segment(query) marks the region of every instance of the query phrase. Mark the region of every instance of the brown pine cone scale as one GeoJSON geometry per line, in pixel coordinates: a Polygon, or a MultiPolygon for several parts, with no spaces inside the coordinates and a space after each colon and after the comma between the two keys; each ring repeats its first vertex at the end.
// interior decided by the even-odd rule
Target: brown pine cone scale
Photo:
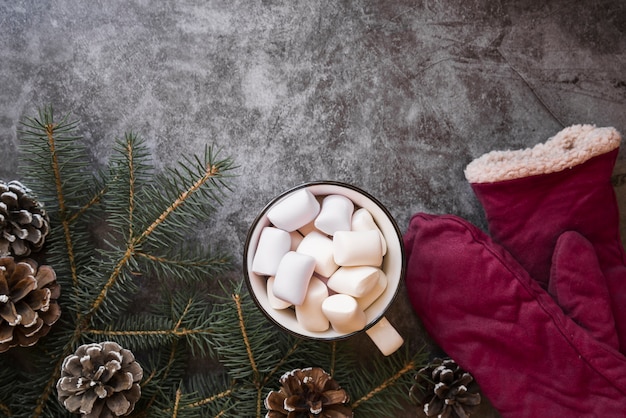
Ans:
{"type": "Polygon", "coordinates": [[[58,398],[69,411],[82,414],[86,418],[99,418],[123,416],[130,414],[141,395],[140,382],[143,376],[143,371],[131,351],[123,348],[114,342],[108,342],[87,344],[80,346],[75,353],[65,358],[62,367],[61,376],[57,383],[57,390],[58,398]]]}
{"type": "Polygon", "coordinates": [[[0,352],[4,352],[15,346],[31,346],[48,333],[51,327],[59,318],[62,313],[57,301],[60,295],[60,287],[56,280],[56,275],[53,269],[47,265],[38,266],[35,261],[28,259],[17,262],[11,257],[0,257],[0,352]]]}
{"type": "Polygon", "coordinates": [[[411,387],[410,397],[423,407],[424,414],[428,417],[453,418],[469,418],[477,409],[481,402],[481,396],[471,374],[462,369],[454,360],[436,358],[426,366],[418,371],[415,377],[416,383],[411,387]]]}
{"type": "Polygon", "coordinates": [[[30,190],[16,180],[6,183],[0,180],[0,255],[28,256],[33,252],[38,252],[43,246],[49,231],[49,218],[43,207],[32,195],[30,190]]]}
{"type": "Polygon", "coordinates": [[[265,418],[314,418],[318,417],[347,418],[353,416],[351,407],[347,404],[349,397],[345,390],[341,388],[335,380],[321,368],[313,367],[312,368],[296,369],[283,375],[280,379],[281,387],[279,391],[270,391],[265,400],[265,407],[269,410],[265,418]]]}

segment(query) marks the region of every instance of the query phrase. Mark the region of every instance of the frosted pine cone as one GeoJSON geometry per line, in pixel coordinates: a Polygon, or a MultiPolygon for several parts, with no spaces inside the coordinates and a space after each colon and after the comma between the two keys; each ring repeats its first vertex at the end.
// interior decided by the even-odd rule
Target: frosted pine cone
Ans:
{"type": "Polygon", "coordinates": [[[49,230],[49,219],[42,205],[30,194],[30,190],[16,180],[6,183],[0,180],[0,255],[28,256],[33,252],[39,251],[43,246],[49,230]]]}
{"type": "Polygon", "coordinates": [[[427,417],[456,418],[468,418],[478,407],[481,401],[481,397],[477,390],[476,384],[472,385],[473,381],[471,374],[460,368],[454,360],[435,358],[431,363],[419,370],[415,378],[417,382],[410,390],[410,396],[423,406],[423,410],[427,417]]]}
{"type": "Polygon", "coordinates": [[[139,383],[143,375],[143,371],[131,351],[123,348],[113,341],[81,345],[74,354],[66,357],[62,365],[61,376],[57,383],[58,398],[70,412],[79,413],[88,418],[103,418],[123,416],[130,414],[141,395],[139,383]]]}
{"type": "Polygon", "coordinates": [[[27,259],[16,263],[12,257],[0,257],[0,352],[6,351],[12,347],[34,345],[40,338],[48,333],[51,326],[60,318],[61,310],[56,300],[60,297],[60,287],[56,280],[56,274],[50,266],[43,265],[38,267],[35,261],[27,259]]]}
{"type": "Polygon", "coordinates": [[[347,418],[353,416],[351,407],[345,404],[349,401],[349,396],[330,375],[320,368],[314,368],[296,369],[283,375],[279,380],[282,386],[278,392],[272,390],[265,399],[265,407],[269,410],[265,418],[309,418],[320,417],[347,418]]]}

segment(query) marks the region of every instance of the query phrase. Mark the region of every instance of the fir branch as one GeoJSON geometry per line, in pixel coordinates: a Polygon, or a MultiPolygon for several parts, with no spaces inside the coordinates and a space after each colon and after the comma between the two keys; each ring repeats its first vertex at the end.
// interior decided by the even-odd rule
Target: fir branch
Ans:
{"type": "Polygon", "coordinates": [[[252,382],[258,387],[262,373],[272,369],[277,360],[282,358],[280,351],[277,346],[281,343],[281,336],[274,327],[268,328],[268,323],[249,298],[241,294],[235,289],[227,303],[214,305],[214,310],[211,315],[211,322],[214,332],[211,342],[226,367],[234,378],[252,382]]]}
{"type": "Polygon", "coordinates": [[[256,404],[256,416],[260,416],[261,406],[263,402],[262,388],[262,384],[259,371],[253,354],[245,324],[244,319],[243,311],[239,294],[233,294],[232,297],[235,303],[237,311],[239,329],[242,337],[253,374],[253,381],[257,391],[256,404]]]}
{"type": "Polygon", "coordinates": [[[214,333],[211,342],[219,356],[220,363],[226,368],[229,374],[237,383],[237,390],[234,395],[238,400],[239,416],[260,417],[261,409],[263,405],[263,397],[266,392],[264,374],[274,369],[277,363],[282,362],[283,356],[279,348],[286,339],[273,327],[269,328],[266,320],[248,297],[239,293],[240,283],[223,304],[216,304],[212,316],[212,324],[214,328],[214,333]]]}
{"type": "Polygon", "coordinates": [[[68,349],[64,352],[65,356],[58,357],[55,363],[53,368],[53,372],[51,376],[48,380],[43,387],[42,395],[37,399],[33,413],[33,418],[40,417],[42,414],[45,406],[49,399],[51,395],[56,382],[60,376],[61,366],[65,357],[72,351],[68,349]]]}
{"type": "Polygon", "coordinates": [[[164,329],[152,330],[138,329],[134,330],[92,329],[88,329],[83,332],[86,334],[90,334],[100,336],[104,336],[108,338],[113,337],[136,337],[147,338],[153,336],[169,336],[179,338],[196,334],[211,334],[211,328],[203,329],[198,329],[176,328],[172,329],[164,329]]]}
{"type": "Polygon", "coordinates": [[[145,188],[143,199],[155,203],[142,212],[143,217],[137,221],[145,228],[151,231],[143,244],[144,248],[150,248],[149,253],[155,248],[163,248],[163,239],[178,242],[184,242],[197,224],[190,223],[190,218],[199,221],[213,213],[216,205],[221,204],[221,199],[227,186],[224,180],[229,176],[228,172],[233,169],[230,159],[219,160],[211,148],[207,147],[203,162],[197,158],[181,165],[181,170],[169,170],[166,175],[156,176],[155,180],[145,188]],[[194,192],[185,198],[186,193],[172,192],[180,189],[194,192]],[[175,205],[177,209],[168,214],[166,220],[162,217],[175,205]],[[159,221],[158,228],[152,228],[151,224],[155,219],[159,221]],[[157,212],[156,208],[167,208],[162,212],[157,212]],[[178,205],[182,196],[185,204],[178,205]]]}
{"type": "Polygon", "coordinates": [[[194,413],[198,416],[226,416],[227,413],[237,406],[236,399],[236,382],[231,380],[227,376],[221,375],[194,374],[184,385],[184,392],[190,395],[181,406],[180,410],[189,413],[194,413]]]}
{"type": "Polygon", "coordinates": [[[188,245],[182,245],[175,248],[168,248],[166,253],[160,254],[150,254],[143,251],[135,251],[135,259],[143,264],[145,271],[149,276],[161,281],[169,281],[173,279],[182,284],[189,285],[196,283],[205,283],[207,276],[218,276],[224,274],[231,268],[232,264],[231,257],[221,254],[214,255],[208,252],[201,251],[196,247],[191,247],[188,245]]]}
{"type": "Polygon", "coordinates": [[[134,138],[132,134],[127,136],[124,152],[128,162],[128,170],[129,176],[128,180],[129,184],[128,211],[128,224],[129,228],[128,235],[129,240],[134,238],[133,225],[133,220],[135,211],[135,207],[136,173],[134,166],[134,138]]]}
{"type": "Polygon", "coordinates": [[[128,247],[122,256],[117,262],[111,273],[98,294],[91,304],[90,308],[85,313],[77,326],[77,330],[86,329],[93,315],[99,310],[105,299],[110,289],[115,285],[122,275],[123,270],[128,264],[133,254],[133,247],[128,247]]]}
{"type": "MultiPolygon", "coordinates": [[[[123,269],[128,265],[136,250],[141,247],[142,243],[180,207],[207,182],[214,177],[219,175],[221,169],[218,164],[209,163],[203,176],[187,189],[180,194],[177,199],[173,202],[146,228],[138,234],[129,236],[129,241],[126,249],[118,261],[110,275],[101,289],[100,293],[97,295],[83,319],[83,325],[87,324],[93,314],[99,310],[105,299],[109,291],[115,284],[120,277],[123,269]]],[[[131,181],[129,204],[129,215],[132,219],[134,195],[134,186],[131,181]]],[[[132,138],[128,137],[126,142],[130,143],[132,138]]],[[[129,157],[130,163],[132,167],[132,159],[129,157]]]]}
{"type": "Polygon", "coordinates": [[[173,342],[172,341],[170,354],[167,362],[166,367],[163,368],[163,373],[162,380],[167,380],[167,378],[170,374],[175,363],[177,352],[179,348],[179,343],[177,340],[173,342]]]}
{"type": "Polygon", "coordinates": [[[330,363],[329,374],[334,377],[335,373],[336,357],[337,353],[336,348],[337,350],[337,344],[335,341],[331,342],[331,354],[330,363]]]}
{"type": "Polygon", "coordinates": [[[64,241],[66,261],[69,267],[69,272],[74,288],[77,283],[77,252],[72,234],[72,223],[76,221],[79,216],[99,201],[98,197],[92,197],[87,204],[77,204],[83,209],[73,214],[70,209],[92,189],[92,185],[87,183],[91,176],[84,176],[85,166],[85,158],[71,148],[80,137],[75,134],[79,121],[69,121],[69,115],[65,115],[59,122],[55,122],[52,106],[40,110],[38,118],[26,118],[22,125],[27,129],[21,131],[25,143],[31,146],[31,152],[25,155],[33,155],[24,159],[29,168],[28,173],[35,183],[40,182],[53,187],[41,187],[39,193],[48,198],[46,206],[50,206],[53,210],[51,215],[55,215],[62,231],[61,235],[64,241]],[[41,157],[45,164],[35,157],[41,157]],[[70,174],[66,179],[65,174],[70,174]]]}
{"type": "Polygon", "coordinates": [[[241,302],[241,298],[239,294],[233,294],[232,297],[235,303],[237,312],[239,329],[242,336],[246,351],[247,355],[254,377],[254,382],[260,382],[259,375],[259,371],[255,359],[253,355],[251,346],[250,341],[247,334],[241,302]]]}
{"type": "MultiPolygon", "coordinates": [[[[163,402],[170,399],[168,391],[171,387],[170,381],[176,382],[172,387],[177,387],[185,374],[185,369],[178,359],[186,357],[187,352],[184,347],[179,344],[180,340],[175,340],[169,346],[169,354],[165,357],[162,352],[150,351],[150,355],[147,360],[149,373],[148,377],[144,379],[141,385],[142,389],[143,405],[144,416],[152,417],[152,412],[165,410],[168,408],[163,406],[163,402]]],[[[165,346],[160,347],[163,350],[165,346]]]]}
{"type": "Polygon", "coordinates": [[[360,370],[358,375],[354,376],[350,384],[351,391],[356,400],[352,404],[353,410],[365,416],[394,416],[396,411],[407,409],[407,394],[417,370],[424,365],[425,357],[424,350],[420,350],[410,356],[407,347],[385,358],[377,357],[373,358],[369,366],[360,370]]]}
{"type": "Polygon", "coordinates": [[[268,373],[267,373],[262,382],[263,386],[267,385],[272,377],[274,377],[279,371],[286,363],[289,358],[296,353],[300,345],[301,341],[296,339],[286,352],[282,359],[276,363],[275,367],[268,373]]]}
{"type": "Polygon", "coordinates": [[[233,388],[228,389],[216,394],[188,404],[183,407],[186,408],[196,408],[200,407],[205,406],[218,400],[228,398],[233,394],[233,388]]]}
{"type": "Polygon", "coordinates": [[[213,178],[218,176],[221,172],[221,168],[219,164],[207,163],[205,172],[202,177],[198,178],[195,183],[191,185],[188,189],[183,191],[158,217],[153,223],[148,226],[145,230],[132,241],[131,245],[134,247],[140,245],[145,240],[177,210],[181,206],[189,199],[192,194],[198,192],[202,186],[213,178]]]}
{"type": "Polygon", "coordinates": [[[73,224],[76,220],[84,214],[90,209],[94,207],[100,203],[103,197],[106,193],[108,189],[104,187],[96,193],[92,198],[75,212],[67,217],[67,224],[69,225],[73,224]]]}
{"type": "MultiPolygon", "coordinates": [[[[30,163],[29,172],[35,183],[52,184],[53,188],[41,187],[41,191],[53,190],[54,194],[48,196],[47,206],[57,210],[49,211],[52,220],[56,220],[60,226],[63,239],[64,252],[54,259],[59,261],[63,256],[64,262],[54,263],[60,283],[65,280],[65,273],[62,266],[66,263],[71,281],[71,285],[61,287],[73,289],[76,295],[78,276],[78,258],[74,238],[78,235],[72,232],[72,226],[79,218],[79,213],[71,215],[70,208],[75,205],[78,189],[81,196],[90,190],[91,186],[86,183],[84,179],[89,178],[83,175],[84,167],[84,158],[79,158],[77,163],[76,154],[69,156],[70,148],[67,144],[73,144],[79,137],[74,134],[78,121],[69,122],[67,114],[58,124],[54,122],[53,109],[49,107],[39,111],[39,119],[34,118],[26,120],[23,124],[27,129],[23,131],[25,143],[31,146],[33,157],[25,158],[26,163],[30,163]],[[68,172],[70,168],[75,172],[69,176],[69,180],[64,178],[64,173],[68,172]],[[34,157],[40,157],[47,164],[43,164],[34,157]]],[[[43,392],[35,402],[34,417],[40,416],[50,396],[55,383],[59,376],[59,371],[64,355],[54,365],[52,376],[43,385],[43,392]]],[[[87,209],[99,200],[92,198],[89,204],[84,205],[80,215],[85,214],[87,209]]],[[[64,344],[63,354],[68,353],[74,348],[75,344],[64,344]]],[[[63,344],[60,339],[56,344],[63,344]]],[[[51,231],[56,232],[57,226],[51,231]]],[[[90,253],[85,251],[85,257],[90,253]]]]}
{"type": "MultiPolygon", "coordinates": [[[[167,378],[171,371],[175,363],[176,356],[178,345],[178,341],[174,341],[171,345],[170,353],[166,364],[160,371],[161,376],[160,381],[167,381],[167,378]]],[[[154,393],[150,399],[147,404],[146,410],[149,410],[151,406],[155,401],[157,397],[157,393],[154,393]]],[[[146,387],[152,382],[156,373],[152,373],[151,378],[145,381],[143,386],[146,387]]]]}
{"type": "Polygon", "coordinates": [[[56,125],[52,120],[52,114],[50,114],[50,120],[45,120],[45,128],[49,150],[50,150],[52,170],[54,174],[54,181],[59,207],[59,214],[63,231],[63,235],[65,240],[70,268],[72,280],[76,286],[77,277],[73,242],[71,238],[70,229],[70,224],[68,220],[68,209],[66,203],[65,194],[62,186],[61,173],[58,154],[56,150],[55,131],[56,125]]]}
{"type": "Polygon", "coordinates": [[[396,384],[396,382],[410,372],[414,373],[416,369],[417,365],[414,361],[410,361],[400,370],[396,372],[393,376],[391,376],[377,386],[373,388],[366,394],[359,399],[352,403],[352,408],[354,409],[358,408],[360,404],[366,402],[376,396],[381,392],[396,384]]]}
{"type": "Polygon", "coordinates": [[[161,401],[159,405],[151,410],[150,417],[170,417],[175,416],[179,418],[188,417],[202,417],[209,416],[213,417],[224,416],[235,407],[232,397],[234,391],[232,384],[224,386],[224,382],[202,376],[200,379],[193,379],[189,382],[181,381],[165,393],[162,398],[166,401],[161,401]],[[215,391],[210,395],[206,395],[207,388],[215,391]]]}
{"type": "MultiPolygon", "coordinates": [[[[118,316],[129,301],[128,292],[134,288],[134,274],[140,270],[137,260],[148,259],[154,264],[165,260],[140,249],[161,226],[180,212],[183,205],[194,206],[195,194],[203,198],[207,194],[201,189],[209,184],[213,187],[222,185],[221,180],[214,179],[230,169],[230,161],[216,162],[208,158],[203,165],[203,174],[185,190],[156,217],[142,228],[136,229],[146,217],[139,214],[137,203],[142,186],[149,185],[143,190],[150,190],[151,175],[146,174],[149,167],[145,162],[147,154],[134,134],[129,134],[118,143],[117,158],[112,161],[110,183],[97,188],[83,186],[86,182],[84,158],[78,158],[75,145],[80,136],[74,135],[78,122],[67,122],[67,117],[55,124],[51,107],[40,112],[39,118],[26,119],[24,135],[34,151],[29,153],[32,166],[44,169],[33,170],[42,184],[53,184],[54,194],[46,194],[56,217],[64,242],[62,252],[52,239],[51,248],[60,256],[65,255],[72,284],[62,287],[74,290],[75,318],[67,324],[75,329],[64,340],[61,336],[56,342],[58,349],[55,355],[51,372],[41,384],[42,391],[35,401],[34,417],[43,414],[60,374],[60,367],[64,358],[73,352],[79,343],[89,336],[107,338],[116,336],[137,342],[146,340],[165,331],[166,338],[178,340],[183,338],[194,347],[206,347],[207,327],[199,328],[197,323],[187,326],[200,317],[187,318],[185,311],[171,329],[151,330],[141,329],[114,332],[110,329],[98,329],[92,325],[118,316]],[[124,248],[116,250],[117,244],[99,258],[89,258],[89,252],[78,251],[76,243],[83,245],[89,242],[75,223],[107,197],[112,231],[123,231],[115,228],[126,224],[124,248]],[[127,190],[126,199],[119,200],[123,188],[127,190]],[[85,190],[97,189],[89,195],[85,202],[85,190]],[[194,336],[203,334],[200,341],[194,336]],[[101,283],[97,288],[92,285],[97,282],[101,283]],[[41,158],[49,162],[42,165],[41,158]],[[82,259],[77,254],[84,254],[82,259]]],[[[180,259],[172,262],[171,271],[186,270],[192,264],[180,259]]],[[[212,266],[214,271],[223,271],[227,261],[221,260],[222,267],[214,268],[213,259],[204,264],[205,269],[212,266]]],[[[204,267],[198,263],[197,271],[204,267]]],[[[51,190],[43,185],[42,190],[51,190]]],[[[63,271],[55,265],[58,272],[63,271]]]]}
{"type": "Polygon", "coordinates": [[[177,418],[180,401],[182,394],[180,387],[176,390],[176,396],[174,406],[172,413],[172,418],[177,418]]]}
{"type": "Polygon", "coordinates": [[[115,339],[121,344],[136,349],[154,349],[164,344],[169,344],[178,339],[184,339],[194,355],[206,355],[210,349],[209,340],[213,333],[210,316],[206,308],[207,301],[190,295],[188,291],[177,291],[168,296],[168,303],[152,306],[156,309],[151,312],[125,316],[119,320],[103,328],[90,328],[85,330],[84,334],[100,338],[115,339]]]}
{"type": "MultiPolygon", "coordinates": [[[[234,390],[230,388],[210,396],[195,400],[192,399],[188,400],[182,400],[183,389],[178,387],[174,401],[174,405],[172,408],[168,408],[163,411],[168,414],[177,414],[181,412],[186,413],[191,413],[195,416],[199,415],[199,411],[205,409],[218,401],[228,400],[232,397],[234,390]]],[[[221,405],[217,407],[218,411],[216,417],[225,415],[231,407],[227,405],[223,408],[221,405]]]]}
{"type": "Polygon", "coordinates": [[[175,265],[184,269],[195,268],[205,269],[214,267],[214,265],[218,265],[227,266],[230,260],[223,256],[213,258],[191,259],[184,260],[160,256],[151,255],[140,251],[135,251],[135,257],[140,258],[144,258],[158,265],[175,265]]]}

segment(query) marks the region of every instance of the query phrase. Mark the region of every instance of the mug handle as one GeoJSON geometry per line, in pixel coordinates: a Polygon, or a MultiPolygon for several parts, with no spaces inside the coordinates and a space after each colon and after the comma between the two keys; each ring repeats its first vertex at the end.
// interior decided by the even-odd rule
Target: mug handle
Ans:
{"type": "Polygon", "coordinates": [[[384,356],[389,356],[400,348],[404,342],[403,338],[387,319],[386,317],[383,317],[374,325],[365,331],[369,337],[381,352],[384,356]]]}

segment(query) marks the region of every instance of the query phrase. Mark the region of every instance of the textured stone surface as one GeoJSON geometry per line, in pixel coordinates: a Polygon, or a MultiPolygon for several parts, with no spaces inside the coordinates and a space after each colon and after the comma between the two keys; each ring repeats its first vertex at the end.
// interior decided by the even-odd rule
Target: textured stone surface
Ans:
{"type": "MultiPolygon", "coordinates": [[[[145,1],[18,0],[0,3],[0,149],[3,155],[0,178],[11,180],[17,167],[17,127],[21,117],[34,115],[39,105],[52,104],[60,115],[69,112],[82,121],[81,129],[97,163],[106,161],[114,140],[132,129],[148,140],[157,166],[166,166],[182,155],[200,152],[207,143],[216,144],[239,165],[231,194],[212,225],[203,230],[240,260],[247,229],[256,214],[273,196],[304,181],[326,179],[348,182],[367,190],[387,206],[404,232],[413,212],[454,213],[484,226],[482,213],[462,174],[466,163],[492,149],[533,147],[569,124],[580,123],[608,124],[626,133],[626,5],[622,0],[576,1],[409,0],[361,1],[213,0],[145,1]]],[[[425,338],[403,292],[388,316],[416,348],[425,338]]],[[[621,155],[615,174],[623,181],[626,165],[621,155]]],[[[617,181],[618,198],[626,204],[626,186],[617,181]]]]}

